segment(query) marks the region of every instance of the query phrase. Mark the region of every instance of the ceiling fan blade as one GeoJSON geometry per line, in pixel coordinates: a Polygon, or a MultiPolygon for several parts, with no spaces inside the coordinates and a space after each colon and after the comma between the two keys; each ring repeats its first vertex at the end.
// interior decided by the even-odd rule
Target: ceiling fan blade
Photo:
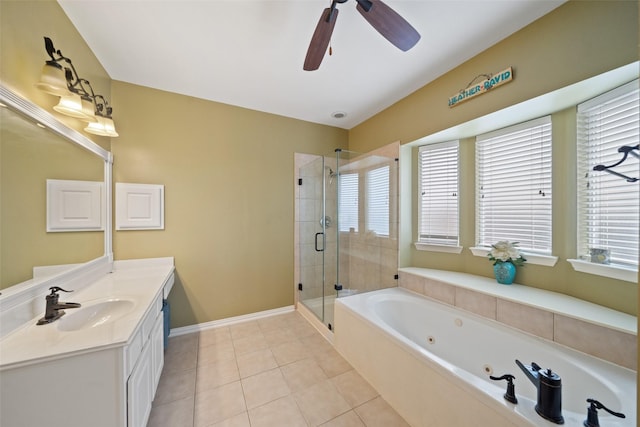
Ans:
{"type": "Polygon", "coordinates": [[[317,70],[319,67],[327,50],[338,15],[338,9],[334,7],[324,9],[313,35],[307,52],[303,68],[304,70],[309,71],[317,70]]]}
{"type": "Polygon", "coordinates": [[[376,30],[391,43],[403,51],[411,49],[419,40],[421,36],[409,23],[396,12],[380,0],[376,0],[362,1],[358,0],[357,9],[360,13],[369,23],[376,30]]]}

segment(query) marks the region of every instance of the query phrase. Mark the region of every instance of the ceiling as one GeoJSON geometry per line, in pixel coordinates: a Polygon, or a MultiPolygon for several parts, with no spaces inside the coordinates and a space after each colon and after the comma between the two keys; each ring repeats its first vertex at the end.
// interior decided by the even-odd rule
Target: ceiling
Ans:
{"type": "MultiPolygon", "coordinates": [[[[328,0],[57,0],[112,79],[317,123],[350,129],[562,4],[566,0],[384,0],[387,4],[414,26],[423,37],[413,49],[403,53],[377,33],[357,11],[355,0],[338,5],[339,14],[332,38],[332,56],[326,55],[317,71],[303,71],[302,67],[309,42],[323,9],[330,5],[328,0]],[[333,118],[335,112],[347,113],[342,119],[333,118]]],[[[478,70],[485,73],[499,70],[478,70]]]]}

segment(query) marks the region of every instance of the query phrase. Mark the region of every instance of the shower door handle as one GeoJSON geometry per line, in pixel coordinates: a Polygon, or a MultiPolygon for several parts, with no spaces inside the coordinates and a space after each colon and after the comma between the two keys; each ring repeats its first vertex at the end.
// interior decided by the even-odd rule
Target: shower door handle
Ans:
{"type": "Polygon", "coordinates": [[[320,235],[324,237],[324,233],[323,232],[319,232],[315,234],[315,249],[317,252],[321,252],[324,251],[324,243],[322,248],[320,248],[318,246],[318,236],[320,236],[320,235]]]}

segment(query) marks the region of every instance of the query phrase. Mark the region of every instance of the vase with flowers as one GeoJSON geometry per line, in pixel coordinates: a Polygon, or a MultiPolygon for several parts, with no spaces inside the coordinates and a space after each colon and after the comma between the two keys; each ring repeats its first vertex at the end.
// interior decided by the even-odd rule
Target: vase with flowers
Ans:
{"type": "Polygon", "coordinates": [[[526,260],[522,255],[518,247],[517,248],[518,242],[500,241],[492,245],[492,248],[488,255],[490,261],[493,261],[495,279],[501,284],[512,284],[515,278],[517,266],[521,266],[526,260]]]}

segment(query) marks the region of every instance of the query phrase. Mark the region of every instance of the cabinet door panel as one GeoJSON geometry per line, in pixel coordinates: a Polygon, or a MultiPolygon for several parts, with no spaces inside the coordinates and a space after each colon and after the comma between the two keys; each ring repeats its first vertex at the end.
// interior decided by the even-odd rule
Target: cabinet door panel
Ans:
{"type": "Polygon", "coordinates": [[[152,387],[153,380],[152,377],[152,369],[151,346],[149,342],[147,342],[129,379],[127,384],[128,396],[128,427],[145,427],[151,410],[151,406],[153,398],[152,387]]]}
{"type": "Polygon", "coordinates": [[[164,359],[164,331],[163,324],[164,318],[161,311],[152,330],[150,339],[152,358],[152,396],[154,396],[159,382],[163,367],[164,359]]]}

